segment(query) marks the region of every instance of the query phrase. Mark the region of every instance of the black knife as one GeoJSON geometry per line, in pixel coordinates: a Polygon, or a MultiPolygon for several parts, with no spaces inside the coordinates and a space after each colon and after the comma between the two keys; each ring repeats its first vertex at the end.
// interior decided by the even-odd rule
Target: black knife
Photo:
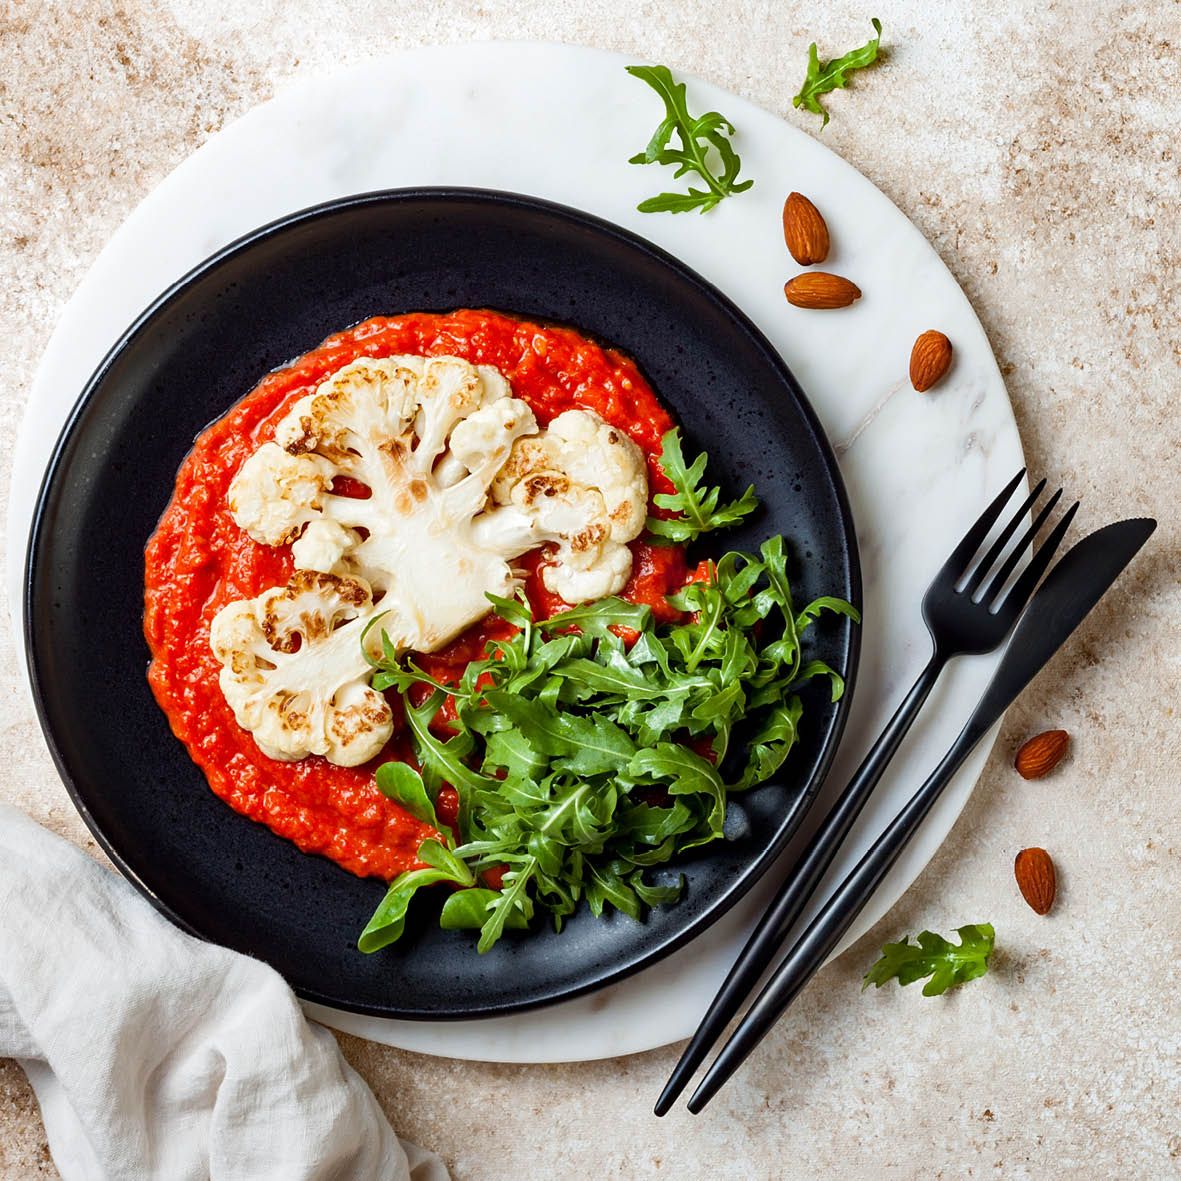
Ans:
{"type": "Polygon", "coordinates": [[[687,1105],[690,1111],[697,1114],[731,1076],[822,965],[887,874],[943,790],[968,755],[1030,681],[1043,668],[1118,577],[1155,529],[1155,520],[1138,517],[1108,525],[1078,542],[1053,568],[1031,600],[980,703],[939,765],[841,884],[787,954],[709,1070],[687,1105]]]}

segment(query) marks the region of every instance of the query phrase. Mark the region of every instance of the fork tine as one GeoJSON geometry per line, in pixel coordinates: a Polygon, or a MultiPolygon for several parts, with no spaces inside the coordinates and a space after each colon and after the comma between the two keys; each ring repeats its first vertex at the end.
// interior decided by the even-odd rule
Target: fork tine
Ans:
{"type": "Polygon", "coordinates": [[[940,571],[940,577],[949,577],[956,583],[966,570],[968,565],[1002,511],[1013,491],[1025,474],[1026,469],[1022,468],[1012,479],[984,511],[980,517],[953,551],[940,571]]]}
{"type": "Polygon", "coordinates": [[[1023,537],[1014,546],[1009,556],[994,577],[990,579],[988,586],[980,598],[980,602],[989,602],[997,598],[1026,550],[1033,542],[1037,534],[1062,496],[1063,489],[1059,488],[1040,511],[1023,537]]]}
{"type": "Polygon", "coordinates": [[[1000,605],[1017,611],[1021,610],[1029,599],[1061,543],[1079,507],[1080,502],[1076,501],[1067,511],[1036,552],[1027,567],[1022,573],[1000,605]]]}
{"type": "Polygon", "coordinates": [[[1044,477],[1033,489],[1017,511],[1012,515],[1011,519],[977,567],[976,571],[964,588],[964,593],[971,597],[983,581],[984,578],[1003,554],[1005,547],[1021,522],[1044,490],[1047,482],[1044,477]]]}

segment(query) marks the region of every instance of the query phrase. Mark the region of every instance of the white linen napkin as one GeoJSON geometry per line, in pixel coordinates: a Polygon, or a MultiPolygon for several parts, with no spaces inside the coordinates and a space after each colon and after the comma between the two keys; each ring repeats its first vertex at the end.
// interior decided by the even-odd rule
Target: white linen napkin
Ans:
{"type": "Polygon", "coordinates": [[[218,1179],[446,1181],[448,1174],[438,1157],[398,1140],[365,1082],[346,1064],[330,1032],[307,1021],[285,981],[264,963],[187,936],[158,914],[129,884],[10,806],[0,804],[0,1056],[20,1059],[39,1101],[55,1163],[66,1181],[196,1181],[218,1179]]]}

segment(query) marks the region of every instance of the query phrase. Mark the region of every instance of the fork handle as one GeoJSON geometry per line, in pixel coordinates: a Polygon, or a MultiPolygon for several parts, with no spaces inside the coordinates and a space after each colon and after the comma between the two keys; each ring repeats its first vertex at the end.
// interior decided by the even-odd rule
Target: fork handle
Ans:
{"type": "Polygon", "coordinates": [[[799,859],[785,877],[777,893],[750,936],[673,1071],[654,1109],[657,1115],[665,1115],[780,950],[781,945],[807,905],[945,666],[947,659],[937,648],[799,859]]]}
{"type": "Polygon", "coordinates": [[[698,1114],[748,1056],[826,960],[891,869],[945,787],[988,728],[988,724],[977,724],[974,716],[942,761],[840,885],[789,951],[711,1066],[687,1106],[692,1113],[698,1114]]]}

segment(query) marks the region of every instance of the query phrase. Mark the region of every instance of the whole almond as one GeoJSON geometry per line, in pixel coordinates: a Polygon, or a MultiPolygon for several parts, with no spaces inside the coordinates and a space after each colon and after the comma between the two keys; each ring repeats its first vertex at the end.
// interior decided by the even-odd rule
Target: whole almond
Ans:
{"type": "Polygon", "coordinates": [[[952,360],[952,346],[947,336],[941,332],[934,330],[929,330],[920,335],[915,342],[911,354],[909,372],[911,384],[916,391],[921,393],[930,389],[946,375],[952,360]]]}
{"type": "Polygon", "coordinates": [[[837,275],[820,271],[802,273],[789,281],[784,288],[787,301],[797,307],[815,309],[829,309],[847,307],[862,295],[860,289],[849,280],[837,275]]]}
{"type": "Polygon", "coordinates": [[[1015,878],[1023,898],[1038,915],[1045,915],[1052,907],[1056,892],[1056,877],[1054,865],[1048,853],[1042,847],[1025,848],[1017,854],[1014,865],[1015,878]]]}
{"type": "Polygon", "coordinates": [[[1014,764],[1015,768],[1022,777],[1028,780],[1038,779],[1047,774],[1060,762],[1069,747],[1070,737],[1066,730],[1050,730],[1038,734],[1026,741],[1017,751],[1014,764]]]}
{"type": "Polygon", "coordinates": [[[826,221],[810,200],[797,192],[791,192],[786,200],[782,216],[785,241],[792,256],[799,265],[808,266],[823,262],[829,253],[830,239],[826,221]]]}

